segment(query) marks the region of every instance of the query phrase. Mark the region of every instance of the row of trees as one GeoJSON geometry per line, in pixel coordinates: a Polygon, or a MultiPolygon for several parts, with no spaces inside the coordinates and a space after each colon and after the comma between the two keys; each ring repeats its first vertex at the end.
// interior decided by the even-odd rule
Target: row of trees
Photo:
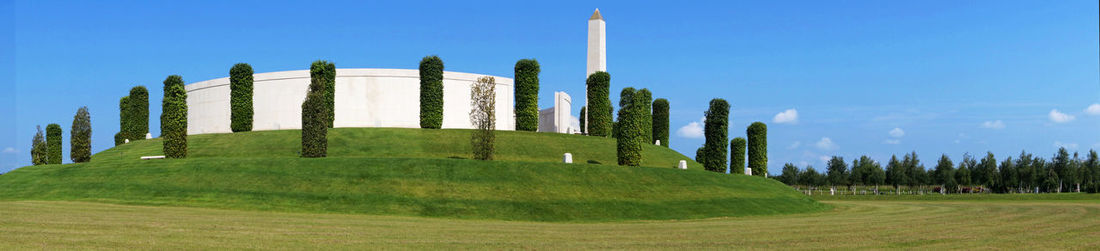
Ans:
{"type": "Polygon", "coordinates": [[[759,122],[752,123],[746,130],[747,139],[740,137],[728,141],[729,110],[730,104],[724,99],[717,98],[711,100],[708,110],[704,114],[704,131],[705,141],[703,146],[697,149],[696,156],[696,161],[703,164],[705,169],[709,171],[720,172],[741,173],[746,166],[746,154],[748,158],[747,167],[751,169],[754,175],[763,176],[767,175],[767,129],[766,124],[759,122]],[[727,160],[730,160],[727,168],[727,160]]]}
{"type": "MultiPolygon", "coordinates": [[[[56,124],[47,125],[45,136],[44,137],[41,127],[37,127],[37,132],[32,139],[32,144],[30,153],[33,165],[57,164],[62,164],[62,129],[60,125],[56,124]]],[[[75,163],[88,162],[91,158],[91,133],[90,114],[86,106],[79,108],[74,116],[70,132],[70,159],[75,163]]]]}
{"type": "Polygon", "coordinates": [[[640,165],[642,161],[642,149],[644,144],[652,144],[659,141],[661,146],[669,147],[669,100],[661,98],[654,100],[652,92],[644,88],[639,90],[632,87],[626,87],[620,92],[619,107],[617,114],[617,120],[613,120],[611,113],[615,113],[609,98],[610,76],[607,72],[599,71],[588,76],[586,83],[587,106],[582,106],[579,116],[581,132],[591,136],[604,137],[610,136],[616,139],[617,145],[617,161],[619,165],[634,166],[640,165]]]}
{"type": "Polygon", "coordinates": [[[784,166],[782,173],[777,179],[787,184],[813,187],[826,186],[890,185],[897,189],[903,186],[918,189],[925,186],[939,186],[947,192],[956,192],[964,190],[975,191],[971,186],[978,187],[977,191],[989,191],[1001,193],[1042,192],[1067,192],[1071,191],[1100,192],[1100,163],[1096,151],[1092,150],[1083,158],[1077,153],[1070,154],[1065,148],[1061,148],[1049,161],[1023,151],[1015,160],[1010,156],[999,162],[991,152],[979,159],[966,154],[957,165],[947,156],[942,154],[932,171],[924,168],[915,152],[904,155],[900,160],[893,155],[884,169],[879,163],[864,155],[853,161],[850,167],[841,157],[833,156],[827,164],[826,173],[819,173],[811,167],[801,169],[789,163],[784,166]]]}
{"type": "Polygon", "coordinates": [[[149,94],[147,88],[139,85],[131,88],[128,95],[120,99],[120,131],[114,136],[115,146],[120,145],[128,141],[142,140],[149,131],[149,94]]]}

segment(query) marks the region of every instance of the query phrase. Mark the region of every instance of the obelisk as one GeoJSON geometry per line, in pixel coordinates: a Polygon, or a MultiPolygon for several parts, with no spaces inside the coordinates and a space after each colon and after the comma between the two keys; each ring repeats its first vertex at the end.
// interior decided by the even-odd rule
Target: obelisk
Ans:
{"type": "MultiPolygon", "coordinates": [[[[598,71],[606,71],[606,48],[605,21],[597,8],[588,21],[588,33],[587,56],[587,70],[585,78],[598,71]]],[[[590,133],[587,128],[591,121],[588,116],[588,110],[586,108],[584,116],[586,122],[584,126],[585,133],[590,133]]],[[[585,101],[585,107],[588,107],[587,84],[586,80],[585,101]]]]}

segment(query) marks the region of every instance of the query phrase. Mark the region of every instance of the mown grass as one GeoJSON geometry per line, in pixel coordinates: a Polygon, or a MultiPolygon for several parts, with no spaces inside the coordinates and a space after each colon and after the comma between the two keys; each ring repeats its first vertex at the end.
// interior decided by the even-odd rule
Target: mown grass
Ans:
{"type": "Polygon", "coordinates": [[[983,249],[1032,250],[1098,250],[1100,244],[1100,204],[1071,201],[1022,202],[1002,201],[829,201],[836,208],[826,212],[776,216],[758,216],[676,221],[648,221],[585,223],[558,223],[447,219],[417,217],[265,212],[172,207],[133,206],[80,202],[8,201],[0,203],[0,249],[303,249],[537,249],[542,250],[637,249],[777,249],[792,250],[915,249],[920,250],[983,249]]]}
{"type": "Polygon", "coordinates": [[[1092,202],[1100,202],[1100,194],[1078,193],[1047,193],[1035,194],[1031,193],[1019,194],[1007,194],[977,193],[975,194],[949,194],[897,195],[837,195],[815,194],[811,197],[817,200],[850,200],[873,201],[1069,201],[1092,202]]]}

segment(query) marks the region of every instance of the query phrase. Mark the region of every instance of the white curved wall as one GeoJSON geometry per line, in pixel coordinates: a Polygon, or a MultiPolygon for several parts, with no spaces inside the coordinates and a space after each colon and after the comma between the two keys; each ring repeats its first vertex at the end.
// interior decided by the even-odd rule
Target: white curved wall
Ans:
{"type": "MultiPolygon", "coordinates": [[[[396,127],[419,128],[419,70],[399,69],[337,69],[335,85],[335,127],[396,127]]],[[[253,105],[254,111],[253,130],[301,129],[301,105],[305,98],[310,80],[308,69],[254,74],[254,88],[253,105]]],[[[228,77],[198,82],[186,85],[188,109],[188,134],[230,133],[230,92],[228,77]]],[[[485,75],[444,71],[444,93],[443,128],[472,128],[469,118],[470,106],[470,86],[480,77],[485,75]]],[[[494,76],[496,82],[497,130],[514,130],[513,93],[513,79],[494,76]]]]}

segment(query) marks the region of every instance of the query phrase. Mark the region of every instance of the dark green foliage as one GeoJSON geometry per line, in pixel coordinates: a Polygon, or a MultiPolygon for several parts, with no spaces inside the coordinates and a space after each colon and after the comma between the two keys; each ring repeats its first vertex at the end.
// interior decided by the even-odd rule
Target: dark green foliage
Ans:
{"type": "Polygon", "coordinates": [[[768,172],[767,167],[768,158],[767,153],[767,126],[762,122],[754,122],[746,130],[748,150],[747,151],[749,167],[753,170],[753,174],[763,176],[768,172]]]}
{"type": "Polygon", "coordinates": [[[652,120],[651,124],[652,128],[652,136],[654,140],[660,140],[660,144],[665,147],[669,147],[669,113],[670,105],[667,99],[659,98],[652,103],[652,120]]]}
{"type": "MultiPolygon", "coordinates": [[[[730,156],[731,160],[729,169],[731,174],[745,174],[744,170],[746,167],[746,146],[747,142],[745,138],[737,137],[730,141],[730,148],[731,152],[730,156]]],[[[755,169],[754,172],[755,175],[755,169]]]]}
{"type": "Polygon", "coordinates": [[[610,136],[612,131],[612,111],[611,102],[609,97],[610,79],[610,75],[606,72],[599,71],[592,74],[587,78],[586,83],[588,102],[587,106],[593,108],[588,110],[587,131],[588,135],[604,137],[610,136]]]}
{"type": "Polygon", "coordinates": [[[147,88],[139,85],[134,87],[130,90],[129,97],[127,101],[128,107],[128,115],[126,115],[130,121],[127,123],[128,127],[126,130],[128,138],[132,141],[145,139],[145,135],[149,132],[149,96],[147,88]]]}
{"type": "Polygon", "coordinates": [[[325,73],[327,62],[321,61],[315,61],[311,66],[311,81],[306,98],[302,105],[301,157],[314,158],[327,157],[327,137],[330,120],[327,106],[326,93],[327,78],[325,73]]]}
{"type": "Polygon", "coordinates": [[[118,146],[124,144],[126,141],[126,139],[123,133],[121,132],[119,132],[114,135],[114,140],[115,146],[118,146]]]}
{"type": "Polygon", "coordinates": [[[246,63],[238,63],[231,67],[229,74],[230,86],[231,130],[234,132],[243,132],[252,130],[254,110],[253,109],[254,73],[252,67],[246,63]]]}
{"type": "Polygon", "coordinates": [[[46,164],[62,164],[62,128],[57,124],[49,124],[46,128],[46,164]]]}
{"type": "Polygon", "coordinates": [[[515,64],[514,71],[515,82],[514,99],[515,129],[519,131],[537,131],[539,115],[538,100],[540,67],[538,62],[533,59],[521,59],[515,64]]]}
{"type": "MultiPolygon", "coordinates": [[[[130,104],[129,105],[130,96],[125,96],[120,99],[119,109],[120,119],[120,131],[118,137],[122,137],[123,140],[120,142],[125,142],[125,139],[131,139],[130,132],[131,128],[130,123],[134,122],[131,120],[132,112],[130,104]]],[[[116,143],[116,145],[120,145],[120,143],[116,143]]],[[[115,141],[118,142],[118,140],[115,141]]]]}
{"type": "Polygon", "coordinates": [[[818,187],[826,185],[826,177],[817,171],[811,166],[807,166],[805,172],[802,172],[799,179],[799,183],[807,186],[814,187],[818,187]]]}
{"type": "Polygon", "coordinates": [[[443,119],[443,74],[444,66],[442,60],[437,56],[433,55],[422,58],[419,66],[420,84],[420,128],[426,128],[437,129],[441,128],[443,119]]]}
{"type": "Polygon", "coordinates": [[[47,151],[48,153],[47,143],[43,134],[43,132],[40,126],[36,126],[37,131],[32,140],[32,144],[30,152],[33,165],[43,165],[47,164],[47,151]]]}
{"type": "MultiPolygon", "coordinates": [[[[727,167],[728,141],[728,121],[730,105],[723,99],[717,98],[711,100],[709,108],[705,113],[704,131],[705,139],[704,146],[705,158],[703,163],[706,170],[716,172],[724,172],[727,167]]],[[[756,170],[752,171],[756,174],[756,170]]]]}
{"type": "Polygon", "coordinates": [[[186,101],[187,95],[184,86],[184,82],[181,76],[177,75],[171,75],[164,80],[164,97],[162,101],[161,128],[161,136],[163,139],[163,152],[167,158],[185,158],[187,155],[187,119],[188,109],[186,101]]]}
{"type": "Polygon", "coordinates": [[[829,185],[834,186],[845,186],[850,185],[850,181],[849,176],[847,163],[843,159],[842,157],[837,156],[833,156],[827,163],[827,181],[829,185]]]}
{"type": "Polygon", "coordinates": [[[798,184],[799,179],[798,178],[800,172],[798,167],[790,163],[787,163],[783,166],[781,174],[777,179],[781,182],[788,185],[794,185],[798,184]]]}
{"type": "Polygon", "coordinates": [[[644,127],[650,119],[646,115],[649,111],[649,105],[651,101],[646,99],[646,95],[629,87],[623,89],[620,102],[619,119],[616,124],[616,132],[618,165],[639,166],[642,161],[642,148],[646,141],[645,132],[651,129],[644,127]]]}
{"type": "Polygon", "coordinates": [[[642,131],[643,141],[644,144],[654,144],[653,129],[653,125],[652,102],[653,104],[652,93],[647,89],[643,88],[636,93],[636,99],[633,105],[637,106],[638,110],[639,122],[642,131]]]}
{"type": "Polygon", "coordinates": [[[1002,161],[999,167],[998,166],[1000,177],[1000,182],[997,182],[999,186],[997,190],[999,192],[1006,193],[1016,191],[1019,183],[1017,170],[1011,157],[1008,157],[1002,161]]]}
{"type": "Polygon", "coordinates": [[[578,117],[579,119],[580,132],[585,135],[587,126],[586,123],[586,106],[582,106],[578,117]]]}
{"type": "Polygon", "coordinates": [[[947,155],[942,155],[938,162],[932,174],[932,183],[937,184],[943,185],[945,190],[946,189],[951,192],[957,191],[954,185],[949,186],[948,184],[956,184],[954,174],[955,176],[954,164],[947,155]]]}
{"type": "Polygon", "coordinates": [[[470,120],[475,129],[472,133],[471,138],[474,159],[483,160],[492,160],[495,150],[495,120],[496,122],[495,109],[496,105],[495,100],[496,95],[495,90],[496,83],[494,77],[481,77],[471,87],[471,105],[470,120]]]}
{"type": "Polygon", "coordinates": [[[86,106],[78,109],[77,113],[74,116],[70,132],[70,159],[75,163],[89,162],[91,158],[91,138],[92,130],[90,122],[90,115],[86,106]]]}
{"type": "Polygon", "coordinates": [[[706,152],[704,147],[699,147],[696,152],[695,159],[695,161],[701,164],[705,162],[706,152]]]}
{"type": "Polygon", "coordinates": [[[970,186],[972,183],[972,168],[976,165],[976,161],[968,154],[964,154],[963,160],[958,163],[958,167],[955,171],[955,180],[959,185],[966,186],[970,186]]]}
{"type": "Polygon", "coordinates": [[[316,90],[321,93],[321,102],[323,106],[325,126],[329,128],[333,128],[334,114],[334,105],[335,67],[333,63],[322,60],[317,60],[312,63],[310,68],[311,84],[311,92],[314,90],[312,85],[315,81],[319,85],[316,90]]]}
{"type": "Polygon", "coordinates": [[[901,163],[896,156],[897,155],[892,155],[886,167],[885,173],[886,175],[886,183],[893,185],[897,189],[898,187],[906,184],[907,175],[901,163]]]}

